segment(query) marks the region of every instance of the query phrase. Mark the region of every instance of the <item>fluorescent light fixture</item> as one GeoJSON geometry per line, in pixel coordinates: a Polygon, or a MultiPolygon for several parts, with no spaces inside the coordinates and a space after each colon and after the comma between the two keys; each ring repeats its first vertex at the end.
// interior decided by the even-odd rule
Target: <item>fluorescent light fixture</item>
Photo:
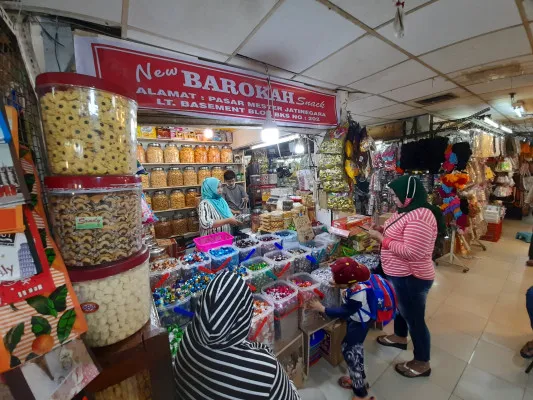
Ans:
{"type": "Polygon", "coordinates": [[[261,140],[266,143],[276,143],[279,138],[279,130],[276,124],[272,118],[271,110],[267,110],[266,115],[266,119],[261,132],[261,140]]]}
{"type": "Polygon", "coordinates": [[[301,138],[299,138],[295,145],[294,150],[296,154],[302,154],[305,152],[305,148],[303,139],[301,138]]]}
{"type": "Polygon", "coordinates": [[[468,130],[460,129],[459,132],[465,134],[469,134],[469,131],[468,130]]]}
{"type": "Polygon", "coordinates": [[[204,128],[203,134],[204,138],[208,139],[212,139],[214,135],[213,129],[207,128],[205,130],[204,128]]]}
{"type": "Polygon", "coordinates": [[[499,128],[499,124],[494,121],[490,118],[488,117],[484,117],[483,121],[488,124],[492,126],[492,127],[499,128]]]}
{"type": "Polygon", "coordinates": [[[384,143],[383,142],[382,140],[377,140],[373,143],[377,146],[378,146],[384,143]]]}
{"type": "Polygon", "coordinates": [[[500,129],[505,132],[509,133],[513,133],[513,130],[505,126],[501,125],[500,124],[500,129]]]}
{"type": "Polygon", "coordinates": [[[275,142],[273,143],[263,143],[251,146],[252,151],[253,150],[270,146],[275,144],[279,144],[295,140],[299,138],[299,135],[295,134],[295,135],[286,136],[281,138],[275,142]]]}
{"type": "Polygon", "coordinates": [[[522,118],[525,111],[523,106],[521,105],[517,105],[519,106],[514,106],[513,109],[518,118],[522,118]]]}

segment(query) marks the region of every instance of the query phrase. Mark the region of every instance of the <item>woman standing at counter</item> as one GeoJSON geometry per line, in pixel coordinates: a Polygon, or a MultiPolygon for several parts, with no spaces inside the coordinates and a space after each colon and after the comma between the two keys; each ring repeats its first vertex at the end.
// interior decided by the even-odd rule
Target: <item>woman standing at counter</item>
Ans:
{"type": "Polygon", "coordinates": [[[198,209],[200,229],[201,236],[219,232],[226,232],[231,233],[231,225],[238,225],[242,224],[236,219],[235,219],[227,202],[222,197],[222,186],[220,181],[216,178],[211,177],[204,180],[201,188],[202,200],[199,205],[198,209]]]}

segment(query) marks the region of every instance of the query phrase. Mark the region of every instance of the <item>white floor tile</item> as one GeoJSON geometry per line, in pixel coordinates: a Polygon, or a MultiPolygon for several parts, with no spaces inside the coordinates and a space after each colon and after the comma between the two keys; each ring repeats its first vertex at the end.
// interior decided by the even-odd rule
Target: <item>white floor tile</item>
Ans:
{"type": "Polygon", "coordinates": [[[523,400],[533,400],[533,390],[531,389],[527,389],[524,395],[523,400]]]}
{"type": "Polygon", "coordinates": [[[524,344],[533,339],[533,332],[526,330],[521,331],[510,325],[497,323],[493,321],[489,321],[482,335],[482,339],[487,342],[507,348],[516,353],[522,348],[524,344]]]}
{"type": "Polygon", "coordinates": [[[436,330],[442,327],[446,330],[452,327],[457,330],[467,334],[475,338],[479,338],[482,334],[488,320],[486,318],[479,316],[449,305],[443,304],[431,318],[428,324],[431,330],[436,330]]]}
{"type": "Polygon", "coordinates": [[[466,334],[454,329],[450,326],[439,326],[433,328],[430,327],[432,345],[445,351],[468,363],[478,341],[478,339],[470,335],[466,334]]]}
{"type": "Polygon", "coordinates": [[[455,395],[464,400],[521,400],[525,391],[522,387],[510,383],[502,379],[498,378],[471,365],[468,365],[454,392],[455,395]]]}
{"type": "Polygon", "coordinates": [[[453,308],[473,314],[488,319],[498,299],[494,295],[482,296],[471,296],[453,292],[449,296],[445,301],[444,304],[453,308]]]}

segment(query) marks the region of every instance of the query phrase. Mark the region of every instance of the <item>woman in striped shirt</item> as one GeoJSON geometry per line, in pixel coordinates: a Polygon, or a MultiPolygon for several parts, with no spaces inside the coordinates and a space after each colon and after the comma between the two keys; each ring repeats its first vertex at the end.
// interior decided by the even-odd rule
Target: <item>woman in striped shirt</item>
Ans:
{"type": "Polygon", "coordinates": [[[203,183],[201,188],[202,198],[198,208],[200,231],[201,236],[207,235],[218,232],[231,232],[231,225],[242,225],[239,221],[233,217],[233,215],[226,200],[222,198],[222,186],[220,181],[216,178],[206,178],[203,183]]]}
{"type": "Polygon", "coordinates": [[[399,311],[394,324],[394,335],[378,336],[378,343],[384,346],[394,347],[406,350],[408,333],[410,333],[414,348],[414,360],[396,365],[395,370],[402,375],[411,378],[430,375],[430,333],[425,321],[425,311],[427,295],[433,283],[435,272],[432,257],[437,234],[444,234],[446,230],[441,210],[427,202],[427,193],[419,179],[411,176],[403,176],[390,183],[389,187],[393,192],[398,209],[386,222],[383,228],[370,231],[370,235],[382,243],[381,258],[383,269],[396,291],[399,311]]]}

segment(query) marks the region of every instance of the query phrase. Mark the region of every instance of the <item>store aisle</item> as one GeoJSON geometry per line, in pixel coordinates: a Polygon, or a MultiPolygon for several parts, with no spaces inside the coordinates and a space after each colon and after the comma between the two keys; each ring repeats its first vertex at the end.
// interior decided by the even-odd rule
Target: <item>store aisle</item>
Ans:
{"type": "MultiPolygon", "coordinates": [[[[381,400],[533,400],[533,372],[529,376],[524,372],[529,362],[520,357],[519,350],[529,340],[533,340],[533,334],[525,307],[525,294],[528,288],[533,285],[533,268],[525,267],[529,245],[513,238],[517,231],[530,231],[533,224],[533,218],[522,221],[504,221],[503,236],[498,243],[482,242],[487,245],[487,252],[475,249],[473,259],[464,261],[471,269],[469,273],[463,274],[460,268],[441,263],[437,268],[437,277],[428,299],[427,319],[432,335],[432,375],[428,378],[407,379],[400,376],[393,370],[393,365],[399,361],[412,359],[412,350],[404,351],[378,346],[374,339],[382,332],[371,331],[365,344],[367,371],[372,394],[381,400]]],[[[350,392],[340,388],[336,382],[342,369],[332,368],[324,359],[311,368],[310,376],[306,387],[319,387],[329,399],[350,399],[350,392]]],[[[392,327],[386,327],[388,333],[392,327]]]]}

